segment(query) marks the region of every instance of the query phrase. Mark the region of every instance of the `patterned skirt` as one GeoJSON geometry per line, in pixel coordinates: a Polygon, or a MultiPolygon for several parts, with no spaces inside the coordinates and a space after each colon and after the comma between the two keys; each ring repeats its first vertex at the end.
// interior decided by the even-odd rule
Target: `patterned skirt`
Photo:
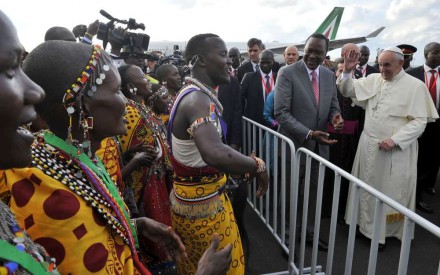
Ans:
{"type": "Polygon", "coordinates": [[[173,190],[170,195],[172,223],[174,229],[180,236],[186,248],[188,255],[188,260],[182,260],[177,264],[179,274],[195,274],[198,262],[206,249],[210,246],[213,233],[218,233],[220,239],[219,250],[229,244],[232,244],[232,259],[230,268],[227,274],[244,274],[245,270],[245,261],[240,236],[231,204],[229,198],[223,191],[226,181],[226,177],[222,172],[203,176],[187,176],[189,177],[175,176],[174,186],[173,190]]]}

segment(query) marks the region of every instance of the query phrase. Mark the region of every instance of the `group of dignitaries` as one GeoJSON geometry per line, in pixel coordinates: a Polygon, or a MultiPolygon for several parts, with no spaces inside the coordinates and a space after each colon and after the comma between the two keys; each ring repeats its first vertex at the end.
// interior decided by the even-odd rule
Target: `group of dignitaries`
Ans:
{"type": "MultiPolygon", "coordinates": [[[[404,44],[380,50],[375,66],[367,64],[370,54],[369,47],[346,43],[341,50],[341,58],[335,59],[335,67],[326,68],[324,62],[328,48],[328,40],[320,34],[314,34],[307,39],[302,60],[298,62],[288,51],[294,51],[293,56],[298,56],[298,50],[293,46],[286,48],[285,57],[286,65],[278,66],[271,51],[265,50],[259,39],[250,39],[248,45],[249,61],[237,68],[237,77],[241,78],[240,91],[244,116],[278,131],[292,140],[296,148],[304,147],[320,155],[411,210],[417,210],[433,214],[433,208],[423,201],[424,192],[435,196],[435,184],[440,164],[438,158],[430,158],[428,154],[439,151],[437,139],[439,128],[438,112],[439,102],[439,86],[440,44],[435,42],[427,44],[424,50],[425,64],[415,68],[410,67],[413,53],[418,49],[410,45],[404,44]]],[[[359,233],[371,239],[373,233],[375,198],[365,191],[361,191],[357,223],[359,233]]],[[[380,234],[379,250],[385,249],[385,237],[402,237],[404,216],[386,205],[382,217],[385,222],[380,234]]],[[[351,224],[351,218],[353,190],[347,180],[342,179],[337,222],[351,224]]],[[[331,194],[333,190],[333,176],[328,172],[325,181],[324,205],[331,207],[331,194]]],[[[312,160],[310,201],[316,200],[316,189],[318,170],[318,163],[312,160]]],[[[307,221],[307,236],[313,235],[313,221],[307,221]]],[[[326,241],[319,239],[319,250],[327,250],[326,241]]],[[[304,166],[301,162],[299,177],[303,178],[304,166]]]]}

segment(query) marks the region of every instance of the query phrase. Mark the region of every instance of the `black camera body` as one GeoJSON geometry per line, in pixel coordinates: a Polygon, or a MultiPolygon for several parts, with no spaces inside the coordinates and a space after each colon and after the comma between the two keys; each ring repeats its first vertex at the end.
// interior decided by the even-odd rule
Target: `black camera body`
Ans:
{"type": "Polygon", "coordinates": [[[110,20],[108,23],[102,23],[100,22],[98,27],[97,38],[103,41],[103,46],[105,50],[109,37],[109,33],[112,37],[110,38],[119,42],[123,46],[128,46],[132,49],[136,48],[141,49],[146,51],[148,49],[150,38],[150,36],[146,34],[140,33],[127,32],[127,35],[123,37],[116,34],[112,32],[115,26],[115,22],[127,25],[125,29],[127,30],[130,29],[134,30],[139,29],[145,30],[145,25],[142,23],[137,23],[135,19],[131,18],[127,21],[128,20],[121,20],[113,17],[105,11],[101,9],[100,13],[105,17],[110,20]]]}

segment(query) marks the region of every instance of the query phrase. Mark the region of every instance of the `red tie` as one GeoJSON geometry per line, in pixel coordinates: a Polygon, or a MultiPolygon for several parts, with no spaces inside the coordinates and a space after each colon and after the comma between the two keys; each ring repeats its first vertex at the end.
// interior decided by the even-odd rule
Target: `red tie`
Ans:
{"type": "Polygon", "coordinates": [[[234,69],[234,73],[233,71],[234,76],[237,76],[237,69],[234,69]]]}
{"type": "Polygon", "coordinates": [[[271,92],[270,89],[271,91],[270,79],[269,75],[267,75],[265,76],[266,80],[265,84],[266,86],[266,96],[271,92]]]}
{"type": "Polygon", "coordinates": [[[437,105],[436,101],[436,95],[437,91],[436,84],[437,81],[436,76],[437,71],[435,70],[430,70],[431,74],[430,82],[428,88],[429,86],[429,91],[434,102],[434,105],[437,105]]]}
{"type": "Polygon", "coordinates": [[[318,82],[317,75],[316,71],[312,71],[311,73],[312,79],[312,85],[314,92],[314,94],[317,104],[319,104],[319,86],[318,82]]]}

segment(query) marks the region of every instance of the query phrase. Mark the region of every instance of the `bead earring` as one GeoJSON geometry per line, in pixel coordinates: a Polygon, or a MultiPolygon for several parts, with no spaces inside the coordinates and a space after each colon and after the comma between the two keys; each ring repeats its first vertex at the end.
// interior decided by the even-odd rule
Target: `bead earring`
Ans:
{"type": "Polygon", "coordinates": [[[94,120],[92,116],[89,116],[85,119],[87,119],[87,128],[90,130],[92,130],[94,125],[94,120]]]}

